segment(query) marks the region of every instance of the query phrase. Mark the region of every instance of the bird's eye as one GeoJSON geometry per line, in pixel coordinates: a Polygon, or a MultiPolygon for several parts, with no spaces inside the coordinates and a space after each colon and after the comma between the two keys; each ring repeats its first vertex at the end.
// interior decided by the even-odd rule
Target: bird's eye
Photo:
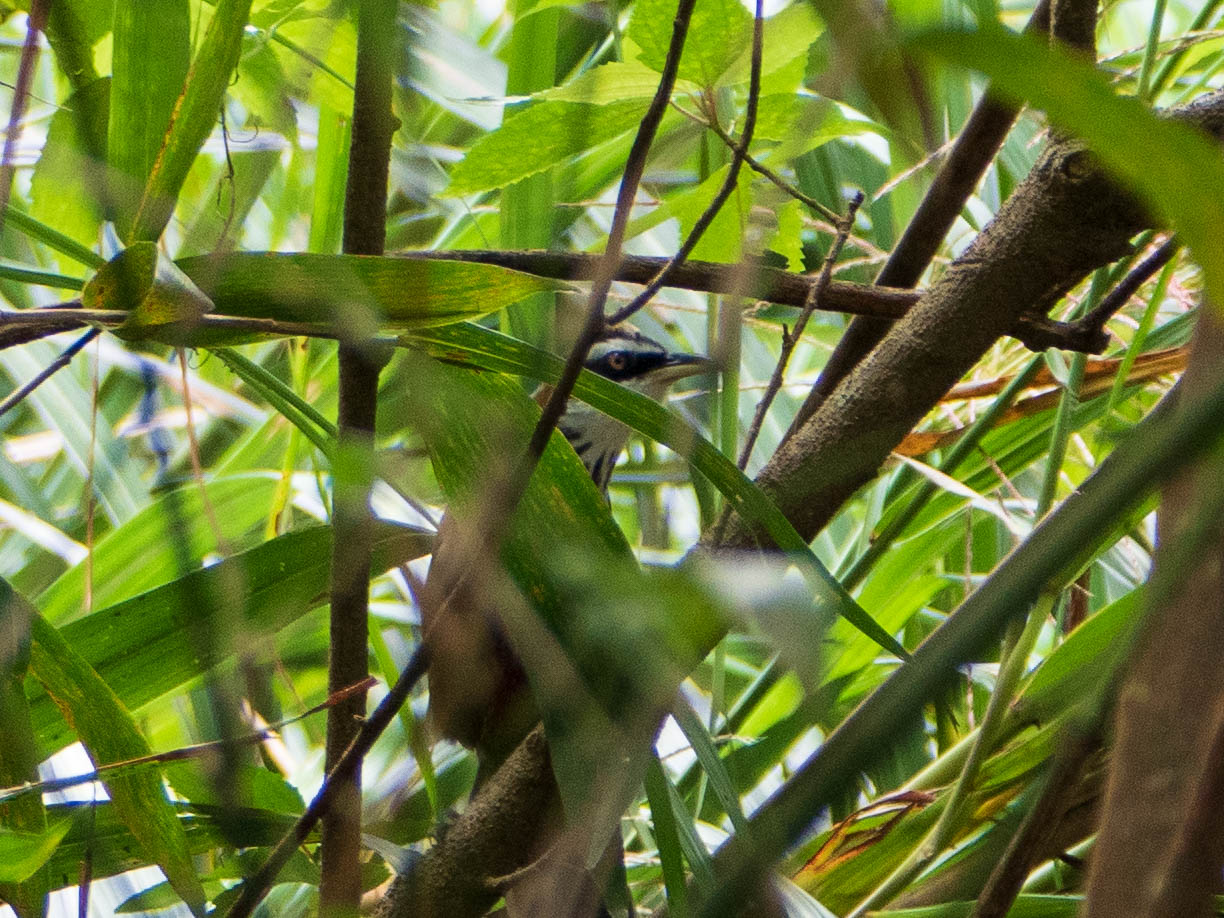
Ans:
{"type": "Polygon", "coordinates": [[[606,358],[606,362],[609,369],[615,372],[620,372],[625,370],[628,365],[628,355],[620,351],[615,351],[608,354],[606,358]]]}

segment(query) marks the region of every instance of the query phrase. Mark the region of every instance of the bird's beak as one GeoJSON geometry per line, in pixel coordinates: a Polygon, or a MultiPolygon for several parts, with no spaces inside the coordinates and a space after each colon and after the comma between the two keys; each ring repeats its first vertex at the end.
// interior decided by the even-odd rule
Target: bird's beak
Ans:
{"type": "Polygon", "coordinates": [[[705,356],[683,353],[670,353],[662,365],[651,374],[654,379],[665,381],[669,383],[692,376],[717,372],[718,364],[705,356]]]}

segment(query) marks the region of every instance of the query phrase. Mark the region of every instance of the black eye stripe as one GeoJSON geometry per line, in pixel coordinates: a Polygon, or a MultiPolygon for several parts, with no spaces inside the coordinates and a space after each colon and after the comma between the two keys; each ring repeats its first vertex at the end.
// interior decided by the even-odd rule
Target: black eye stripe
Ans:
{"type": "Polygon", "coordinates": [[[589,360],[586,368],[614,381],[622,381],[642,375],[663,365],[667,358],[664,352],[655,352],[637,353],[629,351],[614,350],[608,352],[593,360],[589,360]]]}

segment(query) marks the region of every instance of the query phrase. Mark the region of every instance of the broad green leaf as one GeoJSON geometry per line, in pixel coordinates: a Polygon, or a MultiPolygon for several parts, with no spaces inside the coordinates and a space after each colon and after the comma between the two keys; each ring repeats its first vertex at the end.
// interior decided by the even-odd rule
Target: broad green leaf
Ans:
{"type": "MultiPolygon", "coordinates": [[[[824,26],[816,14],[815,4],[805,2],[792,2],[775,14],[766,18],[763,24],[763,45],[762,76],[764,86],[771,75],[800,61],[806,66],[810,46],[824,33],[824,26]]],[[[748,82],[750,72],[751,42],[747,40],[739,56],[729,67],[718,82],[722,85],[748,82]]]]}
{"type": "MultiPolygon", "coordinates": [[[[574,396],[689,459],[727,499],[730,506],[741,516],[764,529],[777,545],[795,561],[814,593],[817,602],[836,611],[886,649],[904,658],[906,651],[845,592],[778,509],[734,464],[689,426],[678,423],[663,407],[645,396],[584,370],[575,387],[574,396]]],[[[467,361],[480,368],[519,374],[546,381],[556,381],[564,363],[557,357],[473,324],[462,324],[415,334],[410,340],[432,347],[448,360],[467,361]]]]}
{"type": "Polygon", "coordinates": [[[114,13],[112,73],[107,144],[109,190],[121,236],[126,238],[131,230],[140,198],[158,157],[189,68],[191,20],[189,0],[116,0],[114,13]]]}
{"type": "Polygon", "coordinates": [[[1045,42],[994,27],[976,32],[948,31],[927,33],[913,40],[912,45],[989,75],[993,87],[1045,110],[1053,122],[1085,139],[1101,162],[1124,182],[1154,211],[1172,224],[1204,270],[1206,285],[1216,303],[1224,303],[1224,255],[1218,244],[1218,230],[1224,220],[1224,165],[1217,143],[1186,124],[1159,118],[1137,99],[1117,95],[1109,81],[1089,63],[1045,42]],[[1204,194],[1186,194],[1188,188],[1204,189],[1204,194]]]}
{"type": "Polygon", "coordinates": [[[199,317],[212,311],[209,300],[190,279],[151,242],[137,242],[123,251],[97,271],[82,291],[82,304],[89,309],[128,311],[129,315],[114,333],[131,341],[155,336],[167,341],[182,339],[185,343],[199,317]]]}
{"type": "MultiPolygon", "coordinates": [[[[63,635],[32,610],[31,673],[39,680],[87,749],[95,764],[108,764],[149,755],[151,751],[125,706],[98,673],[83,659],[63,635]]],[[[107,776],[104,781],[115,809],[153,864],[160,866],[182,899],[197,914],[203,914],[206,897],[195,872],[185,834],[166,796],[157,768],[145,768],[107,776]]],[[[9,602],[25,603],[4,584],[2,588],[9,591],[9,602]]]]}
{"type": "Polygon", "coordinates": [[[217,122],[225,92],[238,61],[244,31],[250,12],[251,0],[217,0],[213,14],[186,79],[182,96],[176,99],[172,120],[164,144],[160,146],[127,238],[131,241],[152,241],[159,237],[173,212],[180,189],[200,148],[217,122]]]}
{"type": "MultiPolygon", "coordinates": [[[[66,99],[63,106],[52,116],[46,140],[32,174],[30,192],[31,200],[30,215],[87,247],[96,245],[104,216],[102,200],[96,193],[98,178],[105,168],[107,123],[110,87],[110,79],[98,79],[84,86],[66,99]]],[[[61,258],[60,267],[69,269],[61,258]]],[[[81,262],[92,267],[94,262],[81,262]]]]}
{"type": "Polygon", "coordinates": [[[227,799],[220,794],[208,760],[201,758],[167,763],[163,769],[167,780],[177,795],[188,801],[193,806],[223,807],[237,801],[242,807],[250,807],[269,812],[299,816],[305,807],[301,794],[279,774],[266,768],[242,763],[228,769],[226,779],[229,789],[238,790],[238,795],[227,799]]]}
{"type": "MultiPolygon", "coordinates": [[[[679,68],[679,77],[706,87],[712,86],[740,55],[749,41],[753,18],[738,0],[702,0],[695,5],[679,68]]],[[[626,34],[642,50],[639,58],[645,65],[657,71],[662,70],[671,39],[677,6],[676,0],[637,0],[626,34]]]]}
{"type": "MultiPolygon", "coordinates": [[[[742,260],[746,218],[753,201],[753,174],[746,168],[741,168],[735,190],[724,204],[693,252],[693,258],[723,263],[737,263],[742,260]]],[[[698,185],[672,194],[657,206],[630,221],[626,235],[632,239],[673,218],[679,221],[683,234],[687,235],[725,181],[730,166],[722,166],[698,185]]]]}
{"type": "MultiPolygon", "coordinates": [[[[45,865],[72,825],[72,819],[62,818],[40,833],[20,832],[0,827],[0,884],[21,884],[28,880],[45,865]]],[[[41,898],[36,905],[32,902],[25,906],[20,914],[35,914],[34,910],[27,912],[24,908],[37,908],[41,910],[42,905],[41,898]]],[[[18,900],[16,904],[25,905],[18,900]]]]}
{"type": "MultiPolygon", "coordinates": [[[[536,99],[581,103],[604,106],[632,99],[652,99],[659,85],[660,76],[657,71],[638,62],[611,61],[590,69],[564,85],[542,91],[535,94],[536,99]]],[[[685,92],[685,87],[678,85],[677,92],[685,92]]]]}
{"type": "Polygon", "coordinates": [[[95,608],[108,606],[169,581],[180,575],[178,553],[199,561],[219,549],[204,501],[208,502],[225,539],[241,540],[265,518],[277,483],[273,475],[259,473],[223,478],[205,484],[203,497],[198,484],[190,482],[161,497],[95,542],[92,562],[82,562],[69,569],[37,597],[36,604],[50,622],[59,625],[85,614],[86,572],[92,568],[92,598],[95,608]]]}
{"type": "Polygon", "coordinates": [[[487,314],[512,304],[533,293],[565,288],[562,283],[494,266],[433,259],[299,253],[234,253],[220,256],[200,256],[178,260],[177,265],[206,293],[217,313],[232,316],[375,329],[388,326],[402,328],[446,324],[487,314]]]}
{"type": "Polygon", "coordinates": [[[452,170],[448,195],[459,196],[498,189],[566,161],[635,127],[646,112],[647,102],[639,98],[603,105],[596,105],[564,101],[543,101],[506,120],[502,127],[474,143],[465,158],[452,170]]]}
{"type": "MultiPolygon", "coordinates": [[[[736,176],[736,186],[702,236],[692,253],[693,259],[724,263],[740,263],[746,254],[760,254],[759,250],[745,253],[748,217],[754,203],[753,188],[753,173],[743,165],[736,176]]],[[[685,238],[691,233],[696,222],[709,206],[710,202],[727,178],[729,166],[718,170],[699,187],[707,190],[703,203],[698,195],[688,196],[675,210],[685,238]]]]}
{"type": "MultiPolygon", "coordinates": [[[[64,627],[59,634],[98,672],[126,707],[133,711],[223,662],[215,656],[216,647],[202,646],[195,638],[200,608],[190,597],[218,594],[229,585],[242,583],[241,605],[243,629],[258,635],[274,634],[325,601],[330,575],[331,533],[328,527],[314,527],[287,534],[145,593],[96,612],[64,627]]],[[[381,573],[391,566],[428,553],[433,535],[404,527],[381,525],[375,539],[373,570],[381,573]]],[[[71,739],[48,697],[34,694],[31,701],[31,717],[41,745],[48,750],[59,749],[71,739]]]]}

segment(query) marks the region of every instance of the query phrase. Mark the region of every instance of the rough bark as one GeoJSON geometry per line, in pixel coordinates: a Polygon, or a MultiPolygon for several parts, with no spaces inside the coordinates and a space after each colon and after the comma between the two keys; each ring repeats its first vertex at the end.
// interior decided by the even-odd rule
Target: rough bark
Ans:
{"type": "MultiPolygon", "coordinates": [[[[1053,142],[993,222],[800,429],[769,462],[757,480],[807,539],[813,538],[861,484],[870,479],[901,439],[1022,315],[1047,309],[1092,270],[1126,253],[1130,238],[1151,222],[1141,209],[1101,172],[1090,153],[1074,141],[1053,142]]],[[[482,798],[503,786],[506,799],[470,809],[461,818],[466,830],[504,839],[508,825],[519,856],[517,867],[506,870],[506,862],[478,871],[466,854],[435,849],[426,856],[454,860],[446,875],[462,878],[465,864],[470,866],[469,883],[479,883],[492,872],[508,873],[528,865],[526,837],[519,833],[534,820],[540,801],[532,795],[539,784],[519,775],[525,790],[518,797],[513,787],[493,779],[482,798]]],[[[1219,136],[1224,133],[1224,93],[1217,93],[1171,114],[1219,136]]],[[[753,545],[753,535],[740,519],[731,516],[723,535],[707,534],[699,550],[753,545]]],[[[408,896],[388,896],[399,903],[380,912],[385,916],[412,915],[408,896]]],[[[402,877],[401,887],[416,881],[402,877]]]]}
{"type": "MultiPolygon", "coordinates": [[[[1127,253],[1130,238],[1151,223],[1140,207],[1102,172],[1091,154],[1078,141],[1062,140],[1052,143],[997,216],[857,368],[843,380],[811,418],[776,453],[756,480],[807,540],[815,537],[856,489],[872,477],[897,443],[1024,313],[1048,310],[1061,296],[1093,270],[1127,253]]],[[[1224,129],[1224,93],[1215,93],[1198,103],[1172,113],[1171,117],[1197,124],[1218,136],[1224,129]]],[[[752,532],[734,517],[722,533],[719,547],[746,547],[755,543],[752,532]]]]}
{"type": "Polygon", "coordinates": [[[500,896],[502,880],[530,866],[543,851],[541,830],[558,825],[558,798],[543,727],[538,727],[521,743],[470,804],[466,811],[449,825],[434,847],[421,857],[412,870],[396,877],[375,914],[380,918],[397,918],[410,915],[416,918],[444,918],[485,913],[500,896]]]}
{"type": "MultiPolygon", "coordinates": [[[[1085,917],[1094,918],[1124,914],[1142,918],[1192,918],[1216,914],[1213,901],[1224,856],[1224,686],[1219,677],[1224,665],[1224,522],[1219,516],[1219,482],[1224,470],[1224,453],[1217,451],[1183,473],[1166,489],[1158,520],[1161,541],[1148,594],[1149,610],[1141,641],[1119,696],[1115,726],[1117,736],[1097,842],[1092,856],[1085,917]]],[[[1205,311],[1200,320],[1184,384],[1183,398],[1188,401],[1217,384],[1224,370],[1224,325],[1214,311],[1205,311]]]]}

